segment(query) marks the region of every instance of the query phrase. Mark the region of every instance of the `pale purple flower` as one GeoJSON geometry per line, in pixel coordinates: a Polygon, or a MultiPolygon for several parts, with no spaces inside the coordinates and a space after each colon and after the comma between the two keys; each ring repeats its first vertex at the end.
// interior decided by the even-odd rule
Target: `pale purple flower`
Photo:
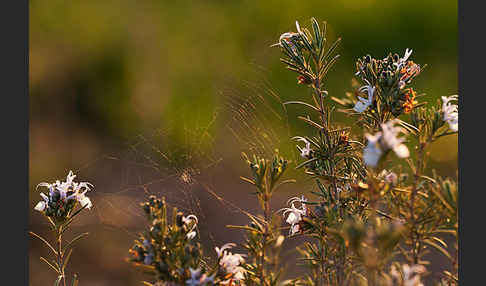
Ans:
{"type": "Polygon", "coordinates": [[[360,88],[361,93],[362,92],[367,92],[367,98],[365,98],[358,96],[358,100],[355,106],[354,105],[354,110],[359,113],[361,113],[365,111],[368,107],[372,105],[374,93],[376,89],[375,87],[370,85],[368,81],[368,85],[366,85],[360,88]]]}
{"type": "Polygon", "coordinates": [[[383,152],[379,146],[379,140],[382,134],[383,133],[379,132],[374,135],[369,134],[365,134],[366,139],[367,137],[368,142],[367,146],[363,149],[363,159],[365,164],[369,166],[376,167],[377,164],[383,152]]]}
{"type": "Polygon", "coordinates": [[[308,158],[310,156],[310,152],[312,151],[310,147],[310,143],[307,139],[303,138],[299,138],[298,141],[301,141],[305,143],[305,147],[303,148],[302,148],[299,146],[297,146],[299,150],[301,153],[301,157],[304,158],[308,158]]]}
{"type": "Polygon", "coordinates": [[[189,270],[191,274],[191,278],[188,280],[186,280],[186,284],[190,286],[203,285],[205,285],[210,282],[214,282],[214,278],[213,276],[209,277],[205,274],[201,275],[201,271],[198,267],[198,269],[189,268],[189,270]]]}
{"type": "Polygon", "coordinates": [[[402,137],[398,137],[399,133],[404,133],[404,129],[400,127],[394,126],[399,122],[395,119],[387,122],[381,125],[382,131],[378,132],[374,135],[369,134],[365,134],[366,139],[367,137],[368,142],[367,146],[363,150],[363,157],[365,164],[372,167],[376,167],[381,155],[389,150],[393,150],[399,158],[405,158],[409,156],[409,151],[406,145],[402,143],[406,140],[402,137]]]}
{"type": "Polygon", "coordinates": [[[394,265],[392,265],[390,273],[392,277],[394,277],[396,280],[401,281],[403,286],[423,286],[423,283],[421,281],[421,277],[420,275],[426,271],[426,268],[422,265],[414,265],[410,266],[406,264],[405,264],[401,266],[401,270],[402,274],[398,271],[394,265]]]}
{"type": "Polygon", "coordinates": [[[70,170],[65,181],[56,180],[56,183],[49,183],[43,182],[38,184],[36,188],[43,187],[48,188],[49,192],[49,197],[43,193],[40,194],[44,201],[37,204],[34,209],[42,212],[49,207],[48,202],[52,200],[53,196],[59,194],[61,200],[65,202],[75,199],[79,202],[82,207],[86,206],[89,210],[92,206],[91,200],[85,195],[90,189],[91,184],[87,182],[74,182],[76,175],[70,170]],[[68,194],[69,192],[73,192],[69,195],[68,194]]]}
{"type": "Polygon", "coordinates": [[[386,183],[396,185],[398,180],[398,176],[393,172],[385,169],[377,176],[382,179],[386,182],[386,183]]]}

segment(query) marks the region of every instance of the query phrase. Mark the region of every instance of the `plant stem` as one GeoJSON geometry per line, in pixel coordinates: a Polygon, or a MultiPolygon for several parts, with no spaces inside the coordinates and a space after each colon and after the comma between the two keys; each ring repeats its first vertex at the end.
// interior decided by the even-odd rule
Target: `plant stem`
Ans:
{"type": "Polygon", "coordinates": [[[59,270],[60,270],[63,282],[63,285],[66,286],[66,281],[65,276],[63,263],[64,263],[63,259],[62,242],[62,236],[63,228],[61,225],[57,230],[57,234],[58,252],[57,258],[58,260],[59,270]]]}
{"type": "Polygon", "coordinates": [[[411,227],[410,236],[412,247],[411,252],[412,250],[412,259],[413,264],[418,264],[418,260],[420,255],[420,247],[417,247],[418,241],[418,234],[416,228],[415,209],[415,205],[416,195],[418,191],[418,185],[421,174],[422,175],[424,164],[424,151],[426,144],[425,142],[420,142],[418,149],[417,160],[417,164],[414,176],[414,183],[412,191],[410,197],[410,215],[411,227]]]}
{"type": "Polygon", "coordinates": [[[260,272],[260,281],[261,285],[265,285],[264,279],[265,275],[265,251],[266,243],[269,232],[269,226],[271,213],[269,200],[270,198],[269,190],[267,188],[269,187],[266,187],[264,191],[263,199],[264,203],[264,211],[265,227],[262,239],[262,245],[260,267],[261,267],[260,272]]]}

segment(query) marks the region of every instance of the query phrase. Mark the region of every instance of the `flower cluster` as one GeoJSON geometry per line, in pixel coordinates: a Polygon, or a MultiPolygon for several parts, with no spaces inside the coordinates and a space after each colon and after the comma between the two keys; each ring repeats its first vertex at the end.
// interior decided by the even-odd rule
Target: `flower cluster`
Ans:
{"type": "Polygon", "coordinates": [[[188,280],[194,285],[203,285],[210,282],[208,277],[199,275],[198,269],[202,258],[202,249],[200,244],[193,239],[196,237],[196,230],[198,219],[195,215],[185,215],[173,208],[172,224],[169,223],[167,204],[163,198],[159,199],[154,196],[150,196],[148,201],[141,205],[146,215],[149,222],[149,227],[145,232],[140,235],[140,239],[136,240],[134,246],[129,250],[130,256],[129,261],[133,262],[136,266],[144,266],[149,268],[154,275],[157,281],[182,283],[188,280]],[[193,284],[197,281],[204,284],[193,284]]]}
{"type": "Polygon", "coordinates": [[[417,76],[420,72],[420,65],[408,60],[412,53],[412,50],[406,49],[404,56],[402,58],[397,54],[390,54],[382,60],[377,60],[368,55],[357,61],[357,71],[355,75],[368,80],[372,78],[376,79],[373,83],[387,86],[389,87],[397,85],[400,89],[411,82],[413,78],[417,76]],[[371,76],[373,72],[377,72],[375,77],[371,76]]]}
{"type": "Polygon", "coordinates": [[[373,135],[366,133],[365,135],[368,141],[367,145],[363,151],[363,157],[365,164],[372,167],[376,167],[378,162],[382,155],[392,149],[399,158],[405,158],[409,156],[409,151],[405,144],[402,143],[406,140],[402,137],[397,137],[400,133],[404,133],[404,129],[400,127],[395,126],[398,122],[396,119],[395,120],[391,120],[381,125],[382,131],[378,132],[373,135]]]}
{"type": "Polygon", "coordinates": [[[407,85],[411,84],[414,78],[419,75],[421,70],[420,66],[409,59],[413,50],[406,49],[404,56],[401,57],[397,54],[390,54],[383,59],[375,59],[368,55],[358,60],[356,64],[357,68],[356,76],[364,82],[364,85],[360,87],[356,80],[356,86],[354,93],[347,93],[347,98],[340,99],[332,98],[335,102],[348,108],[346,113],[367,113],[367,121],[371,120],[380,123],[384,123],[384,118],[388,118],[388,112],[395,117],[409,113],[421,104],[415,99],[420,96],[411,88],[406,88],[407,85]],[[367,97],[365,98],[360,95],[365,93],[367,97]]]}
{"type": "Polygon", "coordinates": [[[75,176],[71,170],[67,176],[65,181],[57,181],[53,183],[42,182],[36,187],[46,187],[49,191],[48,195],[40,192],[40,196],[44,199],[33,208],[36,210],[44,213],[46,216],[51,217],[60,222],[66,220],[75,208],[77,202],[80,204],[82,208],[86,208],[90,209],[92,206],[92,201],[85,195],[90,189],[91,184],[87,182],[74,182],[75,176]]]}
{"type": "Polygon", "coordinates": [[[221,282],[221,284],[226,285],[232,285],[233,282],[237,282],[244,279],[245,269],[241,265],[245,262],[244,255],[240,254],[234,254],[226,250],[237,245],[233,243],[227,243],[220,248],[216,247],[215,250],[216,251],[220,267],[221,267],[224,272],[224,276],[226,280],[221,282]]]}
{"type": "MultiPolygon", "coordinates": [[[[63,246],[63,234],[67,231],[77,215],[85,208],[91,209],[92,203],[90,199],[85,194],[92,189],[93,185],[87,182],[75,182],[76,175],[70,170],[65,181],[56,180],[52,183],[43,182],[37,185],[36,189],[40,187],[44,187],[48,189],[48,195],[39,193],[43,200],[37,203],[34,209],[45,215],[51,225],[51,230],[55,236],[58,249],[54,249],[48,241],[40,235],[33,232],[28,232],[33,236],[41,240],[52,252],[55,259],[53,264],[49,262],[45,258],[41,257],[41,261],[45,262],[52,269],[56,271],[57,275],[57,279],[54,285],[60,285],[61,281],[65,286],[67,279],[65,270],[68,263],[75,243],[80,239],[87,236],[88,232],[78,235],[65,246],[63,246]],[[76,210],[77,205],[82,206],[76,210]]],[[[76,273],[72,280],[72,285],[78,285],[78,280],[76,273]]]]}
{"type": "Polygon", "coordinates": [[[291,207],[283,208],[283,216],[288,215],[286,221],[290,226],[289,235],[293,235],[301,231],[302,231],[301,223],[304,217],[308,215],[308,211],[305,204],[307,201],[303,195],[301,198],[295,197],[289,199],[287,203],[291,207]],[[295,202],[300,203],[300,209],[295,206],[295,202]]]}

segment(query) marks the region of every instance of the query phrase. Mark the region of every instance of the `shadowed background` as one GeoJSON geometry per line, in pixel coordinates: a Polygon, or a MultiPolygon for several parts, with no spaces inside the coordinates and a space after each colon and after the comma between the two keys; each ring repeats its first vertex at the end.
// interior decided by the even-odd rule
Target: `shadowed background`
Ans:
{"type": "MultiPolygon", "coordinates": [[[[40,182],[64,178],[70,168],[77,173],[79,180],[92,182],[96,187],[90,196],[95,206],[73,225],[72,232],[90,231],[90,236],[75,247],[69,268],[79,273],[81,285],[140,285],[139,281],[146,277],[133,270],[124,260],[136,234],[145,227],[139,203],[152,193],[165,196],[174,206],[199,215],[201,239],[209,255],[213,255],[213,247],[241,239],[241,232],[224,228],[228,224],[244,224],[248,222],[237,208],[257,212],[258,206],[249,186],[240,181],[239,176],[249,174],[239,154],[260,139],[252,138],[254,132],[267,135],[262,140],[268,149],[278,148],[294,162],[298,159],[289,137],[311,131],[294,118],[306,110],[292,106],[284,112],[279,101],[301,99],[309,94],[305,87],[297,85],[295,76],[279,62],[280,50],[270,47],[283,32],[295,31],[295,20],[308,27],[310,16],[328,23],[328,41],[343,39],[338,51],[341,56],[327,77],[326,88],[331,96],[341,97],[350,89],[356,58],[369,54],[376,58],[383,58],[390,52],[402,55],[407,47],[414,50],[411,59],[427,68],[414,81],[414,89],[427,95],[419,101],[435,102],[440,96],[457,94],[457,1],[376,1],[370,0],[308,1],[93,1],[30,0],[30,198],[32,208],[40,198],[35,186],[40,182]]],[[[440,139],[430,150],[429,166],[444,175],[455,176],[457,168],[457,136],[440,139]]],[[[50,285],[56,276],[38,258],[48,254],[39,241],[30,239],[30,285],[50,285]]],[[[287,176],[297,178],[298,184],[283,188],[271,206],[275,209],[281,207],[289,196],[309,193],[313,184],[292,169],[287,176]]],[[[38,212],[31,211],[31,230],[46,235],[46,223],[38,212]]],[[[284,258],[293,259],[298,239],[289,239],[284,258]]],[[[336,120],[350,123],[349,119],[336,113],[336,120]]],[[[300,271],[295,265],[289,271],[300,271]]],[[[441,264],[441,256],[433,258],[441,264]]]]}

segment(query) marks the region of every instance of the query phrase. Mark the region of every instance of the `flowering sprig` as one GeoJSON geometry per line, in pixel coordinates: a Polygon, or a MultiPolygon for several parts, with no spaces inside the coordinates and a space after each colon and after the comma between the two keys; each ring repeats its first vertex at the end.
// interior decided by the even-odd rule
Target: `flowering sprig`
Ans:
{"type": "Polygon", "coordinates": [[[81,207],[90,209],[92,206],[92,201],[85,195],[90,189],[91,184],[87,182],[74,182],[76,175],[70,170],[65,181],[57,181],[53,183],[42,182],[36,187],[46,187],[49,191],[48,195],[40,192],[40,196],[44,199],[33,208],[36,210],[43,213],[48,217],[53,219],[57,223],[62,223],[69,219],[78,202],[81,207]]]}
{"type": "Polygon", "coordinates": [[[369,129],[375,129],[385,122],[404,114],[408,114],[418,107],[424,104],[417,101],[417,98],[423,95],[417,93],[412,87],[406,88],[421,71],[421,67],[409,59],[413,50],[406,49],[404,56],[402,58],[397,54],[390,54],[383,59],[375,59],[368,55],[358,60],[356,64],[357,70],[355,75],[364,82],[364,85],[356,88],[354,93],[346,93],[346,98],[332,98],[335,102],[347,108],[342,111],[351,115],[355,115],[359,116],[359,123],[369,129]],[[367,99],[360,95],[367,92],[367,99]]]}
{"type": "Polygon", "coordinates": [[[200,244],[195,240],[198,218],[193,214],[185,216],[182,212],[178,212],[176,208],[172,208],[172,223],[170,223],[168,216],[168,208],[164,198],[160,199],[154,196],[150,196],[148,201],[141,205],[147,217],[149,223],[149,227],[140,237],[129,251],[130,255],[129,261],[134,265],[152,273],[155,281],[167,283],[172,282],[181,285],[212,285],[213,281],[209,276],[205,275],[205,269],[201,269],[202,257],[202,249],[200,244]]]}
{"type": "MultiPolygon", "coordinates": [[[[53,253],[56,259],[50,262],[42,256],[41,260],[51,267],[59,275],[54,284],[59,286],[61,282],[66,285],[65,269],[69,261],[72,252],[72,248],[78,240],[88,235],[88,233],[83,233],[77,236],[63,247],[63,235],[69,228],[75,217],[80,214],[83,209],[92,207],[92,202],[85,194],[92,189],[93,185],[87,182],[75,182],[76,175],[70,170],[65,181],[56,180],[54,183],[49,183],[43,182],[37,185],[36,189],[40,187],[44,187],[48,189],[48,195],[39,193],[43,200],[37,203],[34,209],[40,212],[47,218],[51,225],[56,238],[56,248],[49,243],[45,238],[33,232],[28,232],[33,236],[40,239],[53,253]],[[76,211],[76,205],[80,206],[76,211]]],[[[77,275],[75,273],[72,284],[77,286],[78,280],[77,275]]]]}
{"type": "Polygon", "coordinates": [[[225,254],[227,249],[235,245],[226,243],[221,249],[217,248],[216,251],[221,258],[220,262],[225,261],[225,266],[231,266],[229,270],[234,274],[229,277],[240,278],[244,275],[244,279],[238,279],[242,285],[260,285],[267,286],[276,285],[282,272],[282,267],[278,268],[279,262],[279,251],[282,245],[284,237],[280,233],[279,229],[280,225],[278,218],[272,211],[270,207],[270,201],[275,191],[284,184],[294,182],[294,180],[280,180],[290,163],[279,154],[277,149],[272,160],[266,158],[261,156],[253,155],[252,160],[243,152],[243,157],[250,168],[252,175],[252,179],[243,177],[241,178],[255,187],[257,196],[263,212],[263,216],[259,215],[257,216],[247,213],[247,215],[251,221],[250,225],[242,226],[229,225],[230,228],[241,229],[245,230],[246,234],[245,241],[241,246],[247,251],[247,259],[243,261],[243,256],[229,253],[225,254]]]}

